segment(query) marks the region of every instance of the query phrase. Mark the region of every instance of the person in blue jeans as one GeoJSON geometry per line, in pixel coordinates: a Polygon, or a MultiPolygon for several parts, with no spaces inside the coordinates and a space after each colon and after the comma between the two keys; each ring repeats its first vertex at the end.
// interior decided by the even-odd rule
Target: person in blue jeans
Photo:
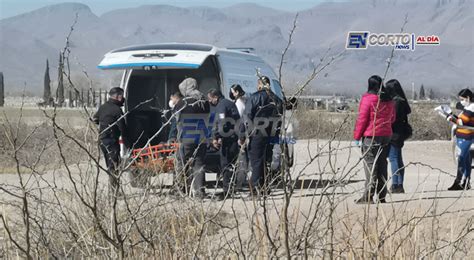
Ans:
{"type": "Polygon", "coordinates": [[[456,124],[456,140],[457,148],[459,151],[457,174],[456,178],[452,186],[447,189],[450,190],[467,190],[471,188],[470,184],[472,161],[470,149],[474,135],[474,96],[470,89],[467,88],[460,91],[458,95],[460,102],[463,107],[462,112],[457,116],[452,114],[447,116],[448,121],[456,124]]]}
{"type": "Polygon", "coordinates": [[[405,166],[403,161],[402,150],[404,143],[412,134],[412,129],[408,121],[408,116],[411,112],[411,109],[408,103],[408,101],[399,81],[393,78],[386,83],[386,90],[390,93],[395,104],[396,119],[392,126],[392,131],[393,133],[390,142],[388,157],[390,162],[392,174],[392,180],[391,193],[403,193],[405,192],[403,184],[405,172],[405,166]]]}

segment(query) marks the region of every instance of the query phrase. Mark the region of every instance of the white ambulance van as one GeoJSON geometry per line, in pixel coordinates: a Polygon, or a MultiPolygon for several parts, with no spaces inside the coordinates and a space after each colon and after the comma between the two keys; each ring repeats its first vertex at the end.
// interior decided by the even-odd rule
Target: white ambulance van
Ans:
{"type": "MultiPolygon", "coordinates": [[[[189,76],[197,80],[200,91],[205,94],[212,88],[220,89],[227,99],[229,96],[230,87],[234,84],[240,84],[247,94],[255,93],[257,82],[257,71],[270,78],[272,91],[283,100],[283,93],[277,76],[270,66],[248,48],[236,49],[219,48],[211,45],[199,44],[163,43],[125,47],[107,52],[98,66],[99,69],[108,70],[124,70],[120,85],[125,91],[126,103],[124,109],[131,112],[126,116],[131,141],[135,144],[134,148],[141,148],[146,144],[148,139],[154,135],[161,127],[164,122],[163,113],[168,107],[168,102],[170,94],[177,92],[179,83],[189,76]],[[153,100],[134,109],[139,104],[151,98],[153,100]]],[[[152,145],[167,141],[168,131],[163,131],[150,143],[152,145]]],[[[273,167],[279,167],[279,147],[275,146],[273,167]]],[[[288,146],[290,166],[293,162],[293,142],[289,141],[288,146]]],[[[289,124],[286,140],[294,140],[293,127],[289,124]]],[[[213,163],[219,160],[205,160],[213,163]]],[[[127,148],[122,146],[122,154],[127,148]]]]}

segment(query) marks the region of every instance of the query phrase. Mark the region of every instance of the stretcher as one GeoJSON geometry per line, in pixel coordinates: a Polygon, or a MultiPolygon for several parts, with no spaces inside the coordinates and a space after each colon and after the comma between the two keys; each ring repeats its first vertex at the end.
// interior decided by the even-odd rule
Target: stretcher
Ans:
{"type": "Polygon", "coordinates": [[[168,173],[173,171],[175,166],[175,155],[179,146],[178,143],[172,143],[168,144],[160,144],[132,150],[132,167],[134,167],[138,170],[142,170],[153,174],[168,173]]]}
{"type": "MultiPolygon", "coordinates": [[[[153,145],[133,150],[130,158],[132,161],[129,173],[130,173],[130,183],[132,187],[141,188],[147,188],[151,183],[151,178],[154,177],[174,175],[176,156],[179,147],[179,143],[171,143],[169,144],[163,144],[153,145]]],[[[164,183],[159,182],[158,186],[163,186],[164,183]]],[[[156,180],[155,180],[153,185],[157,185],[156,180]]],[[[174,177],[172,177],[172,182],[174,182],[174,177]]]]}

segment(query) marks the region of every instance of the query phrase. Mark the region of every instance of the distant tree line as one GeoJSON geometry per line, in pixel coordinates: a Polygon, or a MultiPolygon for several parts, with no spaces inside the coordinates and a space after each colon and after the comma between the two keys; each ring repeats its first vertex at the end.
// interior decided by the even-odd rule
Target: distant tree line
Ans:
{"type": "Polygon", "coordinates": [[[85,106],[90,107],[94,107],[101,104],[107,100],[107,91],[97,90],[88,90],[71,88],[66,92],[64,86],[64,59],[61,52],[59,55],[58,70],[58,77],[57,86],[54,98],[53,97],[51,89],[51,83],[49,71],[49,62],[47,58],[46,63],[46,67],[44,76],[44,80],[43,101],[38,105],[43,106],[70,107],[80,107],[85,106]],[[68,98],[65,98],[65,93],[68,98]]]}
{"type": "Polygon", "coordinates": [[[413,89],[413,100],[433,100],[437,98],[438,98],[435,93],[433,89],[428,89],[428,94],[426,94],[426,92],[425,88],[423,84],[421,84],[420,89],[418,95],[413,89]]]}
{"type": "MultiPolygon", "coordinates": [[[[70,88],[66,91],[64,87],[64,59],[60,52],[59,58],[57,87],[54,96],[52,91],[50,74],[49,61],[50,60],[46,59],[46,66],[43,84],[44,84],[42,102],[38,103],[39,106],[50,107],[50,106],[63,107],[81,107],[85,106],[90,107],[95,107],[104,103],[108,97],[107,90],[98,89],[100,90],[70,88]],[[67,93],[67,98],[64,97],[67,93]]],[[[5,93],[4,76],[3,72],[0,72],[0,107],[5,106],[5,93]]]]}

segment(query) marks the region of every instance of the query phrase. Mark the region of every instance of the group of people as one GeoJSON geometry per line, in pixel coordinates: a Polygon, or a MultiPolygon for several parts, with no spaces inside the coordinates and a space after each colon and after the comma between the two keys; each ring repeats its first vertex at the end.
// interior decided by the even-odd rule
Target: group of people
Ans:
{"type": "MultiPolygon", "coordinates": [[[[168,143],[177,142],[179,146],[176,158],[176,178],[180,192],[202,199],[206,197],[205,188],[205,160],[209,145],[220,152],[220,170],[219,174],[223,180],[223,192],[216,197],[222,199],[233,196],[236,191],[235,182],[237,173],[247,171],[247,166],[251,167],[252,174],[249,180],[250,195],[263,195],[268,192],[267,177],[267,164],[271,162],[274,137],[278,137],[280,131],[274,131],[282,125],[278,123],[283,111],[283,101],[271,90],[271,80],[265,76],[259,76],[256,91],[247,97],[242,87],[237,84],[231,86],[229,96],[232,100],[226,99],[220,89],[212,89],[208,91],[207,97],[200,91],[197,80],[193,78],[186,78],[178,86],[179,91],[171,95],[169,102],[170,110],[169,116],[170,127],[168,143]],[[200,118],[206,120],[213,116],[215,123],[209,136],[201,133],[195,134],[189,131],[187,120],[200,118]],[[239,171],[235,170],[238,161],[242,162],[238,165],[239,171]]],[[[120,161],[119,136],[125,141],[126,131],[125,121],[121,107],[125,101],[123,89],[119,88],[112,88],[109,93],[109,100],[101,106],[94,116],[94,121],[99,124],[100,136],[100,144],[108,169],[111,191],[117,193],[119,184],[117,173],[117,167],[120,161]]]]}
{"type": "MultiPolygon", "coordinates": [[[[209,90],[206,97],[199,89],[198,82],[193,78],[187,78],[178,85],[179,91],[170,96],[171,127],[168,142],[176,142],[180,143],[177,158],[177,176],[183,176],[180,191],[198,198],[205,198],[205,158],[209,145],[219,151],[220,163],[220,174],[223,180],[223,191],[218,198],[223,199],[236,193],[235,181],[238,174],[247,170],[249,165],[252,173],[248,181],[251,195],[263,195],[269,192],[267,165],[271,162],[274,138],[279,136],[283,111],[283,101],[272,92],[269,78],[265,76],[258,77],[256,92],[248,96],[240,85],[232,85],[229,94],[230,100],[225,98],[222,92],[218,89],[209,90]],[[215,123],[210,135],[200,134],[196,136],[187,134],[186,120],[199,118],[206,119],[213,116],[215,123]]],[[[355,203],[375,203],[375,198],[381,203],[385,203],[388,183],[387,158],[390,163],[392,172],[390,193],[405,193],[404,182],[405,168],[402,153],[405,141],[411,137],[413,130],[407,119],[411,109],[400,82],[394,78],[384,83],[380,76],[374,75],[368,79],[368,89],[361,99],[353,136],[356,143],[361,148],[366,176],[365,192],[355,203]]],[[[93,119],[99,125],[100,135],[100,146],[104,155],[109,174],[109,186],[112,192],[118,192],[119,178],[116,173],[120,158],[119,136],[127,145],[125,119],[121,107],[125,101],[123,88],[112,88],[109,93],[109,100],[99,108],[93,119]]],[[[474,94],[468,89],[463,89],[459,94],[458,109],[462,111],[459,115],[448,114],[445,119],[455,125],[455,134],[458,151],[458,163],[457,176],[452,186],[447,190],[461,190],[470,189],[471,159],[470,149],[474,135],[474,94]]]]}
{"type": "MultiPolygon", "coordinates": [[[[413,130],[408,121],[408,115],[412,112],[409,103],[399,81],[395,79],[389,80],[384,84],[381,76],[373,75],[368,80],[368,91],[360,98],[359,111],[353,135],[356,145],[361,147],[366,177],[365,193],[355,202],[359,204],[374,203],[376,198],[380,203],[385,203],[388,187],[388,167],[387,158],[391,166],[392,177],[390,193],[405,193],[403,186],[405,171],[402,153],[402,149],[406,140],[411,137],[413,130]]],[[[470,189],[470,176],[472,159],[470,153],[470,149],[474,135],[474,112],[473,93],[468,89],[464,89],[458,94],[460,101],[458,108],[463,111],[457,116],[449,114],[446,119],[456,125],[455,133],[457,146],[459,151],[457,176],[453,185],[447,190],[459,190],[470,189]]]]}
{"type": "Polygon", "coordinates": [[[204,162],[208,145],[219,151],[220,165],[220,176],[222,176],[223,192],[216,198],[223,199],[233,195],[236,191],[235,180],[239,172],[245,171],[249,161],[252,170],[252,174],[249,183],[251,195],[259,195],[268,191],[266,184],[267,164],[272,158],[272,148],[271,137],[278,136],[278,132],[271,131],[276,127],[270,123],[259,129],[254,122],[264,121],[270,118],[279,118],[283,112],[282,107],[282,100],[272,92],[269,77],[262,76],[257,79],[257,90],[247,98],[241,86],[237,84],[231,86],[229,96],[232,100],[226,99],[220,89],[213,89],[209,90],[206,97],[199,90],[197,81],[192,78],[185,79],[179,86],[179,92],[171,95],[169,104],[172,109],[171,114],[176,117],[172,124],[169,138],[169,142],[179,142],[177,175],[185,177],[180,187],[183,192],[198,198],[205,198],[205,177],[204,162]],[[198,132],[198,139],[193,135],[186,135],[186,119],[207,118],[214,117],[214,126],[209,137],[198,132]],[[238,161],[243,162],[236,167],[238,161]],[[236,172],[235,168],[240,168],[236,172]]]}

